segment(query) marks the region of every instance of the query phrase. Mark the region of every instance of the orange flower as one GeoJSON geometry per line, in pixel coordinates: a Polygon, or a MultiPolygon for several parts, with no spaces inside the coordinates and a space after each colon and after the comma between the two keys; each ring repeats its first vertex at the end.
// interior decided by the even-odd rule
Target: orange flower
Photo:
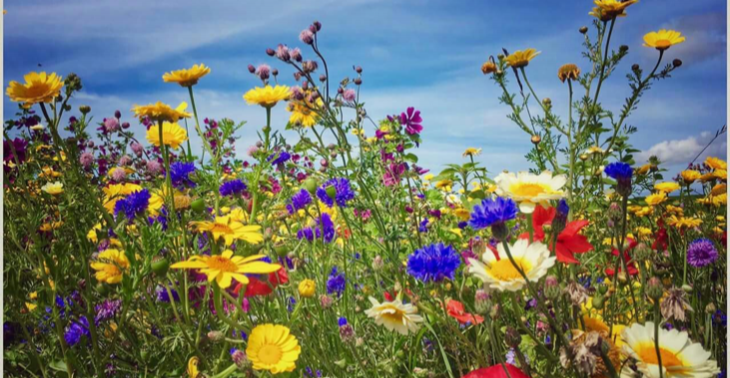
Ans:
{"type": "Polygon", "coordinates": [[[466,312],[463,303],[455,300],[449,299],[447,302],[447,314],[457,320],[461,324],[465,324],[470,323],[473,325],[482,323],[484,319],[480,316],[471,314],[466,312]]]}

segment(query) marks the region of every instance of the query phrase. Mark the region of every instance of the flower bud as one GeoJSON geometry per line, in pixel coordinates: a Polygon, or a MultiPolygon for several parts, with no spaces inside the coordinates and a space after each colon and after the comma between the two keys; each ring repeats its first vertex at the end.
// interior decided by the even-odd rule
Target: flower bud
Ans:
{"type": "Polygon", "coordinates": [[[499,318],[501,314],[501,306],[498,304],[494,304],[491,308],[489,314],[492,319],[495,320],[499,319],[499,318]]]}
{"type": "Polygon", "coordinates": [[[637,261],[643,261],[647,260],[652,256],[653,252],[651,248],[644,243],[639,243],[634,249],[633,251],[634,257],[637,261]]]}
{"type": "Polygon", "coordinates": [[[672,63],[674,68],[678,68],[678,67],[682,66],[682,60],[678,59],[674,59],[672,63]]]}
{"type": "Polygon", "coordinates": [[[354,69],[356,72],[356,73],[361,74],[363,70],[361,66],[355,66],[354,69]]]}
{"type": "Polygon", "coordinates": [[[275,51],[273,49],[269,48],[266,49],[266,54],[270,56],[274,56],[275,55],[275,51]]]}
{"type": "Polygon", "coordinates": [[[629,49],[630,48],[626,45],[620,45],[619,50],[622,53],[626,53],[629,49]]]}
{"type": "Polygon", "coordinates": [[[585,161],[590,157],[586,154],[582,154],[579,156],[580,160],[585,161]]]}
{"type": "Polygon", "coordinates": [[[118,110],[116,110],[114,114],[115,116],[115,118],[121,118],[121,112],[118,110]]]}
{"type": "Polygon", "coordinates": [[[492,236],[496,239],[500,241],[504,241],[508,239],[510,234],[510,233],[509,229],[505,223],[501,222],[495,222],[491,227],[492,236]]]}
{"type": "Polygon", "coordinates": [[[599,310],[603,309],[605,303],[604,302],[604,297],[600,295],[597,295],[593,297],[592,302],[592,307],[595,308],[599,310]]]}
{"type": "Polygon", "coordinates": [[[663,296],[664,289],[662,283],[658,277],[653,277],[647,282],[646,293],[651,299],[658,300],[663,296]]]}
{"type": "Polygon", "coordinates": [[[637,64],[633,64],[631,67],[632,71],[638,71],[640,68],[641,67],[637,64]]]}
{"type": "Polygon", "coordinates": [[[208,332],[207,336],[210,341],[214,342],[218,342],[224,339],[225,338],[223,333],[219,331],[214,331],[216,330],[208,332]]]}
{"type": "Polygon", "coordinates": [[[247,68],[248,68],[248,71],[252,74],[256,73],[255,72],[255,67],[253,65],[249,64],[247,68]]]}
{"type": "Polygon", "coordinates": [[[122,125],[122,129],[128,129],[130,126],[131,125],[127,122],[123,122],[122,125]]]}
{"type": "Polygon", "coordinates": [[[538,135],[536,134],[531,137],[531,142],[536,145],[540,143],[541,141],[541,137],[538,135]]]}
{"type": "Polygon", "coordinates": [[[233,361],[239,369],[244,370],[244,371],[249,369],[250,368],[252,364],[243,351],[236,349],[231,355],[231,357],[233,361]]]}
{"type": "Polygon", "coordinates": [[[319,78],[320,82],[324,82],[328,79],[327,78],[323,73],[319,78]]]}
{"type": "Polygon", "coordinates": [[[522,339],[522,338],[519,332],[514,328],[510,326],[508,326],[505,332],[505,340],[506,344],[512,348],[518,348],[521,343],[522,339]]]}
{"type": "Polygon", "coordinates": [[[543,105],[547,107],[551,107],[552,103],[550,98],[544,98],[542,101],[543,105]]]}
{"type": "Polygon", "coordinates": [[[355,85],[361,85],[362,83],[362,79],[360,78],[355,78],[353,81],[355,85]]]}
{"type": "Polygon", "coordinates": [[[79,108],[79,110],[81,113],[85,115],[85,114],[89,113],[91,109],[90,106],[86,105],[81,105],[79,108]]]}
{"type": "Polygon", "coordinates": [[[579,28],[579,32],[582,34],[583,34],[587,33],[588,29],[588,27],[584,26],[583,26],[579,28]]]}
{"type": "Polygon", "coordinates": [[[712,315],[710,314],[714,314],[717,310],[716,305],[715,307],[714,303],[711,302],[706,306],[705,311],[706,313],[712,315]]]}
{"type": "Polygon", "coordinates": [[[554,300],[560,295],[561,290],[556,277],[552,275],[546,277],[544,287],[544,292],[547,299],[554,300]]]}
{"type": "Polygon", "coordinates": [[[276,77],[279,73],[278,69],[272,69],[271,74],[272,72],[272,75],[276,77]]]}
{"type": "Polygon", "coordinates": [[[168,260],[167,259],[160,256],[156,256],[152,261],[151,267],[153,272],[158,276],[164,276],[167,272],[169,268],[170,264],[168,260]]]}
{"type": "Polygon", "coordinates": [[[377,255],[373,260],[371,265],[373,269],[373,270],[378,271],[382,269],[384,265],[383,258],[379,255],[377,255]]]}
{"type": "Polygon", "coordinates": [[[333,300],[332,298],[327,295],[324,295],[324,294],[320,296],[320,304],[323,309],[326,309],[332,306],[333,300]]]}
{"type": "Polygon", "coordinates": [[[608,212],[608,218],[615,223],[616,223],[620,222],[621,218],[622,218],[623,214],[621,207],[618,203],[614,202],[613,202],[609,205],[608,212]]]}

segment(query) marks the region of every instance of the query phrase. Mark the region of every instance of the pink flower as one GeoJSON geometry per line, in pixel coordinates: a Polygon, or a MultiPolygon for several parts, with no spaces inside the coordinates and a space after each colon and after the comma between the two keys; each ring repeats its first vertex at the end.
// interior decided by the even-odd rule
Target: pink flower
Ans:
{"type": "Polygon", "coordinates": [[[355,90],[351,89],[348,89],[344,91],[343,95],[342,95],[344,100],[348,102],[354,102],[356,98],[356,94],[355,90]]]}
{"type": "Polygon", "coordinates": [[[115,118],[105,118],[104,123],[104,128],[106,132],[113,132],[119,130],[120,125],[117,119],[115,118]]]}
{"type": "Polygon", "coordinates": [[[256,75],[262,80],[267,80],[270,76],[271,70],[270,66],[269,66],[265,64],[260,64],[256,70],[256,75]]]}
{"type": "Polygon", "coordinates": [[[310,45],[313,43],[314,39],[314,34],[309,29],[305,29],[300,33],[299,38],[303,43],[310,45]]]}
{"type": "Polygon", "coordinates": [[[92,165],[94,161],[94,157],[92,153],[88,152],[84,152],[80,157],[80,162],[84,168],[88,168],[92,165]]]}

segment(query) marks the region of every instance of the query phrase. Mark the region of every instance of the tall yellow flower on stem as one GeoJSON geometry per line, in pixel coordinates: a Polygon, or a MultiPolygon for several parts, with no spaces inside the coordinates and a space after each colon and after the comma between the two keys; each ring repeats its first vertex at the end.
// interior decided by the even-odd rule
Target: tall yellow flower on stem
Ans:
{"type": "Polygon", "coordinates": [[[96,261],[91,263],[91,268],[96,271],[95,276],[98,281],[110,284],[116,284],[121,282],[124,273],[128,271],[131,264],[123,252],[115,249],[107,249],[100,253],[96,261]]]}
{"type": "Polygon", "coordinates": [[[723,160],[716,157],[707,157],[704,163],[713,169],[716,169],[727,170],[727,163],[723,160]]]}
{"type": "Polygon", "coordinates": [[[463,157],[472,156],[476,156],[480,154],[482,150],[481,148],[476,148],[470,147],[466,149],[462,155],[463,157]]]}
{"type": "Polygon", "coordinates": [[[264,88],[256,87],[246,92],[243,97],[249,105],[259,105],[266,108],[273,108],[279,101],[288,100],[291,94],[289,87],[281,85],[277,85],[273,87],[267,84],[264,88]]]}
{"type": "Polygon", "coordinates": [[[52,102],[54,98],[58,96],[63,85],[63,78],[54,73],[48,74],[45,72],[30,72],[24,76],[25,83],[20,83],[16,81],[11,81],[6,91],[11,101],[23,103],[23,107],[28,108],[37,103],[48,103],[52,102]]]}
{"type": "Polygon", "coordinates": [[[514,68],[519,68],[526,67],[533,58],[540,54],[540,52],[537,52],[535,48],[530,48],[523,51],[518,50],[508,55],[505,59],[508,65],[514,68]]]}
{"type": "Polygon", "coordinates": [[[664,51],[674,45],[684,42],[685,38],[680,32],[672,30],[661,29],[657,32],[650,32],[644,35],[644,46],[649,47],[655,48],[660,51],[664,51]]]}
{"type": "Polygon", "coordinates": [[[246,355],[253,365],[253,369],[258,370],[266,370],[273,374],[293,371],[296,367],[296,362],[301,352],[301,348],[296,338],[290,332],[289,328],[281,325],[267,324],[263,324],[255,327],[251,332],[248,339],[248,345],[246,351],[246,355]]]}
{"type": "Polygon", "coordinates": [[[680,189],[680,185],[674,182],[663,182],[661,183],[657,183],[654,185],[654,189],[658,191],[666,193],[670,193],[672,192],[680,189]]]}
{"type": "Polygon", "coordinates": [[[628,0],[624,1],[616,0],[594,0],[595,7],[593,9],[589,14],[605,22],[613,19],[617,17],[625,17],[626,15],[625,11],[629,6],[638,2],[638,0],[628,0]]]}
{"type": "Polygon", "coordinates": [[[656,206],[662,203],[663,203],[667,200],[667,196],[666,192],[662,191],[650,195],[645,198],[645,202],[650,206],[656,206]]]}
{"type": "Polygon", "coordinates": [[[581,72],[579,68],[574,64],[565,64],[559,68],[558,77],[563,83],[567,80],[578,80],[581,72]]]}
{"type": "MultiPolygon", "coordinates": [[[[176,149],[184,142],[189,139],[186,130],[181,127],[178,123],[162,122],[162,144],[169,146],[174,149],[176,149]]],[[[160,148],[161,143],[160,138],[160,124],[156,124],[147,129],[146,138],[149,143],[160,148]]]]}
{"type": "Polygon", "coordinates": [[[690,184],[697,180],[702,176],[701,173],[695,170],[685,170],[680,173],[681,176],[684,182],[689,185],[690,184]]]}
{"type": "Polygon", "coordinates": [[[170,266],[174,269],[198,269],[201,273],[206,275],[209,282],[215,280],[218,286],[223,289],[230,287],[233,279],[244,285],[249,283],[249,278],[244,274],[266,274],[278,271],[282,267],[277,264],[271,264],[260,260],[266,256],[262,255],[255,255],[247,257],[237,256],[233,256],[233,251],[226,250],[220,255],[205,256],[207,255],[193,256],[188,260],[176,263],[170,266]]]}
{"type": "Polygon", "coordinates": [[[141,119],[146,117],[152,120],[156,123],[163,122],[176,122],[181,118],[189,118],[190,114],[186,113],[179,108],[174,109],[168,105],[158,101],[157,103],[145,105],[135,105],[132,110],[134,112],[135,116],[141,119]]]}
{"type": "Polygon", "coordinates": [[[176,83],[183,87],[189,87],[197,84],[199,79],[210,73],[210,68],[202,64],[197,64],[188,69],[184,69],[168,72],[163,75],[163,81],[166,82],[176,83]]]}
{"type": "Polygon", "coordinates": [[[217,216],[213,222],[207,221],[192,222],[198,232],[210,232],[216,241],[222,237],[228,247],[235,240],[242,240],[252,244],[257,244],[263,241],[263,236],[260,231],[261,226],[255,225],[248,225],[246,226],[242,223],[231,218],[231,216],[217,216]]]}

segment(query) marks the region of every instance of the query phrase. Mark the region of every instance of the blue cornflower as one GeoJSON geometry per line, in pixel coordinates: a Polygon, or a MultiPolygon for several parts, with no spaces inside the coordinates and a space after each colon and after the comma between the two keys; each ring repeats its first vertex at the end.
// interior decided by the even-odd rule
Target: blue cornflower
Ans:
{"type": "Polygon", "coordinates": [[[631,179],[633,172],[631,167],[629,164],[621,162],[614,162],[607,165],[604,170],[605,174],[610,177],[616,180],[631,179]]]}
{"type": "Polygon", "coordinates": [[[475,205],[468,224],[475,230],[483,229],[492,225],[505,222],[516,218],[518,209],[515,203],[512,199],[500,197],[494,199],[489,198],[482,200],[481,205],[475,205]]]}
{"type": "Polygon", "coordinates": [[[339,317],[338,320],[338,326],[341,327],[348,324],[346,317],[339,317]]]}
{"type": "Polygon", "coordinates": [[[291,158],[291,156],[288,152],[284,151],[280,151],[277,153],[275,153],[271,155],[267,158],[267,161],[271,163],[274,166],[285,163],[287,161],[291,158]]]}
{"type": "Polygon", "coordinates": [[[717,250],[712,241],[706,238],[698,238],[690,243],[687,249],[687,262],[692,266],[696,268],[702,268],[715,262],[719,256],[717,250]]]}
{"type": "Polygon", "coordinates": [[[287,211],[288,209],[289,214],[292,214],[298,210],[303,209],[312,202],[312,198],[309,192],[305,189],[301,189],[300,191],[294,194],[291,198],[291,203],[286,205],[287,211]]]}
{"type": "Polygon", "coordinates": [[[125,213],[125,215],[130,222],[134,219],[136,215],[143,213],[147,209],[151,195],[147,189],[143,189],[138,191],[137,191],[130,194],[125,198],[118,200],[115,205],[114,212],[115,218],[119,212],[125,213]]]}
{"type": "Polygon", "coordinates": [[[557,208],[557,212],[562,215],[566,216],[569,214],[570,208],[565,199],[561,199],[558,204],[557,208]]]}
{"type": "MultiPolygon", "coordinates": [[[[171,300],[170,295],[165,287],[158,285],[155,289],[156,298],[158,302],[169,303],[171,300]]],[[[170,292],[173,298],[172,298],[175,302],[179,302],[180,298],[176,290],[170,288],[170,292]]]]}
{"type": "Polygon", "coordinates": [[[226,196],[239,195],[248,188],[240,179],[234,179],[236,180],[229,181],[222,184],[219,188],[219,192],[221,196],[226,196]]]}
{"type": "Polygon", "coordinates": [[[174,162],[170,167],[170,176],[173,186],[179,189],[186,187],[194,187],[197,185],[190,179],[189,175],[195,172],[195,167],[194,163],[174,162]]]}
{"type": "Polygon", "coordinates": [[[331,219],[330,215],[327,213],[322,213],[321,218],[317,220],[318,227],[316,229],[316,237],[319,238],[321,237],[325,243],[331,243],[335,238],[336,234],[334,224],[331,219]]]}
{"type": "Polygon", "coordinates": [[[302,229],[300,229],[297,233],[297,238],[300,240],[304,238],[308,241],[313,241],[314,237],[314,233],[312,229],[310,227],[306,227],[302,229]]]}
{"type": "Polygon", "coordinates": [[[409,256],[407,264],[407,273],[424,283],[441,281],[445,278],[453,279],[456,269],[461,265],[461,260],[459,255],[451,245],[446,246],[442,243],[438,243],[418,249],[414,253],[409,256]]]}
{"type": "Polygon", "coordinates": [[[85,336],[89,339],[91,338],[88,321],[85,316],[81,316],[77,322],[72,322],[65,331],[64,338],[66,342],[69,346],[73,346],[79,343],[82,337],[85,336]]]}
{"type": "MultiPolygon", "coordinates": [[[[154,217],[152,216],[148,217],[148,221],[151,226],[155,223],[160,223],[163,231],[167,231],[167,216],[168,214],[166,208],[163,206],[160,211],[158,216],[154,217]]],[[[207,234],[202,234],[203,236],[207,234]]]]}
{"type": "Polygon", "coordinates": [[[337,266],[333,267],[326,284],[327,288],[327,294],[337,293],[338,297],[343,293],[345,289],[346,281],[344,274],[338,273],[337,266]]]}
{"type": "Polygon", "coordinates": [[[316,194],[319,199],[329,207],[333,207],[335,202],[341,207],[346,207],[348,201],[353,200],[355,195],[350,185],[349,179],[341,178],[336,178],[329,180],[316,190],[316,194]]]}

